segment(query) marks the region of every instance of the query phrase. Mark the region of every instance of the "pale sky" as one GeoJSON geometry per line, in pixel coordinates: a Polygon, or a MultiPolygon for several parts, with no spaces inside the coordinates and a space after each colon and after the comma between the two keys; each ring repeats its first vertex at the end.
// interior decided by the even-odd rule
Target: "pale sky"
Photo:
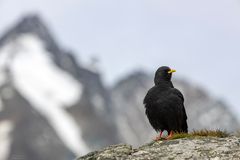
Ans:
{"type": "Polygon", "coordinates": [[[73,51],[83,63],[89,62],[90,58],[94,56],[98,57],[100,61],[100,70],[107,85],[114,83],[114,81],[128,73],[139,68],[153,72],[161,65],[168,65],[177,70],[176,75],[187,79],[205,88],[214,96],[224,100],[240,112],[240,98],[239,94],[240,84],[240,20],[240,0],[200,0],[198,1],[188,0],[85,0],[11,0],[0,0],[0,34],[2,34],[8,27],[16,22],[19,18],[28,13],[39,13],[47,24],[60,44],[64,47],[73,51]]]}

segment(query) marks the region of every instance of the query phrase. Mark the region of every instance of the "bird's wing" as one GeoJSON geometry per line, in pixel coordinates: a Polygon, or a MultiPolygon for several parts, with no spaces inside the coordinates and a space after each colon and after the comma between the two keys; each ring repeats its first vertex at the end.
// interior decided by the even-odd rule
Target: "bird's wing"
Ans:
{"type": "Polygon", "coordinates": [[[170,96],[169,96],[172,101],[172,103],[173,103],[175,107],[174,106],[176,112],[175,114],[179,113],[178,114],[178,116],[180,116],[178,120],[179,120],[180,130],[177,130],[181,132],[186,132],[188,131],[187,120],[187,116],[186,111],[184,105],[184,98],[182,94],[179,90],[175,88],[171,88],[169,92],[170,96]]]}
{"type": "Polygon", "coordinates": [[[178,90],[174,88],[168,89],[170,90],[161,91],[155,87],[154,87],[149,90],[144,99],[143,103],[145,104],[146,112],[147,115],[152,126],[157,130],[159,129],[161,125],[166,126],[171,126],[172,129],[187,132],[187,125],[186,121],[187,117],[184,106],[184,98],[181,92],[178,90]],[[181,117],[180,119],[176,117],[181,117]]]}
{"type": "MultiPolygon", "coordinates": [[[[171,89],[173,94],[177,95],[177,97],[178,97],[182,100],[182,104],[184,103],[184,98],[182,93],[177,89],[175,88],[173,88],[171,89]]],[[[183,109],[184,115],[184,116],[187,120],[187,117],[184,105],[182,105],[182,111],[183,109]]]]}
{"type": "Polygon", "coordinates": [[[153,87],[150,89],[149,90],[146,95],[143,101],[143,104],[146,104],[150,102],[151,101],[152,101],[155,90],[155,87],[153,87]]]}
{"type": "Polygon", "coordinates": [[[184,103],[184,98],[182,93],[177,89],[176,88],[172,88],[171,91],[172,93],[176,95],[180,98],[181,98],[184,103]]]}
{"type": "Polygon", "coordinates": [[[183,117],[186,121],[187,120],[187,116],[185,108],[183,102],[184,102],[184,98],[182,94],[178,89],[174,88],[170,89],[172,90],[172,93],[176,95],[180,98],[181,98],[182,102],[182,106],[181,104],[182,107],[183,117]]]}

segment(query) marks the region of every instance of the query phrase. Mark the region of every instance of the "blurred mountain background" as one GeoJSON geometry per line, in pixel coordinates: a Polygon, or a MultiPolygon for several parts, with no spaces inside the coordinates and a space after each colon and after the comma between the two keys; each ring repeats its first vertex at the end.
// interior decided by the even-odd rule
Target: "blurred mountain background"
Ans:
{"type": "MultiPolygon", "coordinates": [[[[181,36],[176,45],[172,41],[172,46],[168,46],[169,38],[165,41],[154,39],[145,39],[147,37],[135,37],[139,39],[143,39],[152,42],[146,46],[146,51],[134,50],[141,47],[141,42],[136,42],[126,53],[121,41],[116,45],[112,45],[108,36],[100,34],[93,36],[102,27],[110,34],[115,32],[121,34],[121,30],[111,30],[114,26],[105,26],[95,19],[97,26],[91,21],[92,15],[84,15],[90,18],[88,22],[92,27],[84,29],[93,33],[81,43],[76,45],[83,48],[84,53],[77,53],[70,50],[61,39],[61,35],[53,35],[53,31],[49,30],[50,23],[39,14],[25,14],[25,16],[16,16],[12,23],[4,30],[0,28],[2,35],[0,39],[0,151],[0,160],[22,159],[27,160],[50,160],[54,159],[65,160],[70,160],[78,156],[111,144],[126,143],[138,146],[151,140],[156,136],[145,115],[144,108],[142,101],[147,91],[153,84],[153,74],[160,65],[169,65],[178,71],[173,77],[174,85],[184,93],[189,129],[222,129],[232,133],[240,128],[239,114],[236,101],[238,85],[233,83],[238,80],[239,75],[236,70],[235,61],[231,61],[232,66],[227,67],[227,63],[221,63],[222,68],[216,69],[217,64],[222,62],[226,54],[217,53],[217,57],[202,52],[207,49],[196,51],[197,57],[193,59],[193,55],[182,55],[183,49],[179,51],[178,55],[172,55],[170,49],[176,47],[182,43],[181,36]],[[100,61],[97,52],[104,48],[103,44],[109,42],[106,46],[113,47],[116,52],[104,55],[110,59],[107,69],[100,66],[107,61],[100,61]],[[159,53],[154,58],[155,43],[164,48],[169,47],[165,54],[159,53]],[[85,46],[86,41],[95,46],[96,53],[89,55],[85,54],[91,50],[91,45],[85,46]],[[192,65],[187,68],[183,67],[187,63],[192,65]],[[206,61],[199,58],[202,53],[206,61]],[[181,76],[182,71],[190,72],[181,76]],[[195,76],[194,68],[199,75],[195,76]],[[228,82],[221,84],[226,78],[228,82]],[[146,62],[140,60],[146,57],[146,62]],[[180,55],[187,57],[180,59],[180,55]],[[229,96],[235,97],[233,101],[229,96]],[[171,62],[165,56],[171,58],[171,62]],[[87,58],[92,59],[86,62],[87,58]],[[152,59],[151,64],[148,58],[152,59]]],[[[133,4],[129,4],[130,8],[122,6],[116,6],[108,0],[111,12],[115,8],[125,8],[129,12],[133,4]]],[[[76,43],[81,36],[88,36],[77,33],[73,37],[72,41],[66,42],[67,45],[76,43]]],[[[0,5],[6,3],[0,13],[7,9],[14,1],[0,1],[0,5]]],[[[142,8],[154,8],[150,2],[142,4],[142,8]]],[[[137,20],[135,16],[128,19],[129,26],[134,26],[131,20],[137,20]]],[[[139,28],[132,28],[129,32],[139,33],[139,28]]],[[[124,13],[117,16],[121,24],[124,13]]],[[[3,18],[0,24],[8,24],[6,18],[3,18]]],[[[126,42],[130,45],[133,41],[127,41],[127,35],[123,35],[126,42]]],[[[234,53],[227,53],[230,58],[238,50],[234,49],[234,53]]],[[[235,36],[240,34],[240,30],[234,30],[235,36]]],[[[113,24],[117,24],[116,19],[110,19],[113,24]]],[[[56,19],[65,18],[56,14],[56,19]]],[[[170,15],[175,12],[164,11],[170,15]]],[[[68,8],[65,1],[61,4],[68,8]]],[[[93,6],[86,2],[82,5],[93,6]]],[[[78,22],[78,16],[72,18],[78,22]]],[[[61,26],[57,26],[57,31],[61,30],[61,26]]],[[[231,16],[228,12],[223,16],[231,16]]],[[[158,35],[163,33],[152,31],[158,35]]],[[[231,39],[230,32],[227,40],[231,39]]],[[[144,19],[146,15],[139,15],[144,19]]],[[[189,48],[196,47],[189,44],[189,48]]],[[[216,51],[210,50],[214,55],[216,51]]],[[[177,27],[182,27],[181,22],[177,27]]],[[[72,4],[78,3],[72,0],[72,4]]],[[[104,0],[102,5],[108,2],[104,0]]],[[[167,29],[163,26],[162,30],[167,29]]],[[[226,62],[230,60],[225,58],[226,62]]],[[[240,14],[233,12],[239,16],[240,14]]],[[[188,46],[181,47],[188,48],[188,46]]]]}

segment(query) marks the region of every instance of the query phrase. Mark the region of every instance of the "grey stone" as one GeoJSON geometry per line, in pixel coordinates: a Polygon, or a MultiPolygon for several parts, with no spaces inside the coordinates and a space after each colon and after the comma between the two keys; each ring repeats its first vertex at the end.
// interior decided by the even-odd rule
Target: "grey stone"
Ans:
{"type": "Polygon", "coordinates": [[[187,138],[165,141],[161,141],[149,143],[145,145],[138,148],[134,149],[129,145],[122,145],[124,144],[110,146],[99,151],[92,152],[84,156],[77,159],[78,160],[103,160],[107,159],[112,160],[156,160],[160,159],[165,160],[173,159],[176,160],[189,159],[206,160],[204,159],[213,160],[217,160],[240,159],[240,151],[239,142],[240,138],[233,136],[225,138],[208,137],[202,138],[193,138],[189,139],[187,138]]]}

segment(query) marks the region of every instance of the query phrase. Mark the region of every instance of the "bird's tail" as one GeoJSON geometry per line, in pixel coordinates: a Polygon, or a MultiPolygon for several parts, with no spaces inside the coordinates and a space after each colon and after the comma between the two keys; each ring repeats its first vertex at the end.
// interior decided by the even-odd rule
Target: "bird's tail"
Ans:
{"type": "Polygon", "coordinates": [[[182,128],[181,126],[182,130],[182,132],[188,133],[188,128],[187,121],[185,119],[182,124],[182,128]]]}

